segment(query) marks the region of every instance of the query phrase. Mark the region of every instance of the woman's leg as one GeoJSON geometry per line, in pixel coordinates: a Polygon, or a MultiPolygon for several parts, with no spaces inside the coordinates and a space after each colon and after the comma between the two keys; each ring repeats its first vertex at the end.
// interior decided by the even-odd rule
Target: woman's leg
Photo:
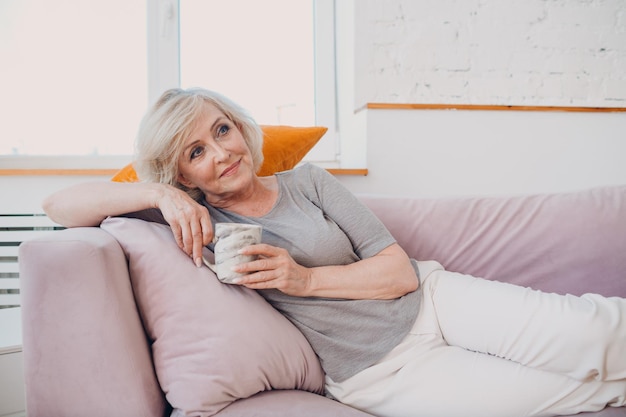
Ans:
{"type": "MultiPolygon", "coordinates": [[[[519,325],[521,314],[506,311],[516,308],[506,305],[499,311],[501,301],[489,308],[487,300],[494,297],[501,300],[500,290],[486,289],[494,295],[486,298],[476,296],[474,286],[482,284],[472,278],[454,277],[461,280],[459,288],[447,289],[449,282],[445,277],[452,276],[435,263],[419,263],[423,281],[424,298],[420,313],[414,327],[405,340],[377,364],[338,384],[327,378],[327,391],[341,401],[379,416],[472,417],[543,416],[573,414],[584,411],[597,411],[607,405],[623,406],[626,400],[626,380],[605,382],[590,378],[582,380],[538,369],[498,357],[493,353],[476,352],[485,345],[483,338],[489,336],[486,348],[494,350],[493,345],[497,345],[501,350],[517,352],[507,337],[500,337],[499,332],[518,338],[518,342],[530,345],[532,353],[516,354],[529,363],[544,362],[547,356],[532,343],[525,341],[526,333],[520,329],[510,330],[510,325],[519,325]],[[473,323],[487,315],[488,328],[473,323]],[[453,342],[470,344],[469,348],[449,345],[453,342]],[[483,311],[480,315],[466,311],[473,308],[483,311]],[[516,317],[513,324],[507,314],[516,317]]],[[[569,369],[571,360],[553,359],[569,369]]],[[[615,375],[616,371],[597,371],[597,375],[615,375]]],[[[587,374],[595,376],[595,372],[575,370],[574,374],[587,374]]],[[[581,361],[585,353],[571,355],[581,361]]],[[[558,356],[558,351],[550,346],[552,356],[558,356]]],[[[512,296],[504,296],[505,301],[512,296]]],[[[579,369],[590,369],[586,366],[579,369]]]]}
{"type": "Polygon", "coordinates": [[[429,288],[441,333],[448,344],[505,358],[535,368],[564,375],[581,380],[595,379],[601,381],[626,380],[626,298],[607,298],[594,294],[586,294],[581,297],[565,296],[537,291],[517,286],[475,278],[465,275],[445,271],[434,263],[424,263],[431,268],[429,288]]]}
{"type": "Polygon", "coordinates": [[[513,417],[569,415],[585,411],[597,411],[612,403],[616,406],[623,405],[626,383],[589,381],[585,382],[534,369],[500,358],[447,345],[438,334],[411,334],[405,342],[411,347],[395,352],[376,365],[339,384],[327,378],[327,390],[336,398],[342,402],[380,417],[513,417]]]}

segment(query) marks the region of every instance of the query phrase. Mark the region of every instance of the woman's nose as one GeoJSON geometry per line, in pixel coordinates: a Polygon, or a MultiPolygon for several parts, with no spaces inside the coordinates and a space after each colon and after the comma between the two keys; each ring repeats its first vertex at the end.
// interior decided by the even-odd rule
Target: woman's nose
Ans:
{"type": "Polygon", "coordinates": [[[219,161],[223,161],[227,159],[230,155],[230,152],[226,149],[221,145],[221,144],[217,143],[214,146],[214,151],[215,159],[219,161]]]}

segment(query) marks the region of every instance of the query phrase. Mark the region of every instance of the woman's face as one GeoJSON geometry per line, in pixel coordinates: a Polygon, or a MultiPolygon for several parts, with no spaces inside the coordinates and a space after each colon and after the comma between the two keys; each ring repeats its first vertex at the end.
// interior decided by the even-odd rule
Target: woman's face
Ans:
{"type": "Polygon", "coordinates": [[[250,186],[255,176],[255,172],[251,153],[238,127],[225,115],[212,104],[206,103],[204,109],[200,114],[195,123],[191,134],[184,140],[183,151],[178,161],[179,175],[179,182],[189,188],[199,188],[205,195],[207,202],[217,205],[223,200],[232,198],[250,186]]]}

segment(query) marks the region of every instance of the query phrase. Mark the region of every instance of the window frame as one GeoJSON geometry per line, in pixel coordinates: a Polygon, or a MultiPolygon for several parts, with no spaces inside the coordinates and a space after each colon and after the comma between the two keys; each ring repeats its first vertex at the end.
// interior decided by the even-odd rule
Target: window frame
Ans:
{"type": "MultiPolygon", "coordinates": [[[[335,44],[335,0],[312,0],[314,7],[315,72],[314,72],[316,124],[329,127],[325,137],[329,137],[326,146],[330,146],[333,157],[320,161],[310,160],[332,168],[339,167],[339,138],[337,126],[337,103],[335,44]]],[[[147,105],[154,103],[164,90],[180,86],[180,51],[179,12],[180,5],[178,0],[146,0],[148,75],[148,90],[147,105]]],[[[21,169],[97,169],[118,169],[131,161],[133,155],[58,155],[44,156],[22,155],[0,155],[0,169],[10,170],[21,169]]]]}

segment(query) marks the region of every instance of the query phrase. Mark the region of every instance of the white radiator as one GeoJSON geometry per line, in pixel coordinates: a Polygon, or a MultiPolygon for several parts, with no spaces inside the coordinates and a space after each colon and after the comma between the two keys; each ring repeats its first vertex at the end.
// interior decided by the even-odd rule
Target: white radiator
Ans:
{"type": "Polygon", "coordinates": [[[20,285],[19,281],[18,252],[18,247],[21,242],[35,238],[54,230],[62,229],[62,227],[51,221],[48,217],[43,214],[0,214],[0,308],[12,307],[20,305],[20,297],[19,293],[20,285]]]}

